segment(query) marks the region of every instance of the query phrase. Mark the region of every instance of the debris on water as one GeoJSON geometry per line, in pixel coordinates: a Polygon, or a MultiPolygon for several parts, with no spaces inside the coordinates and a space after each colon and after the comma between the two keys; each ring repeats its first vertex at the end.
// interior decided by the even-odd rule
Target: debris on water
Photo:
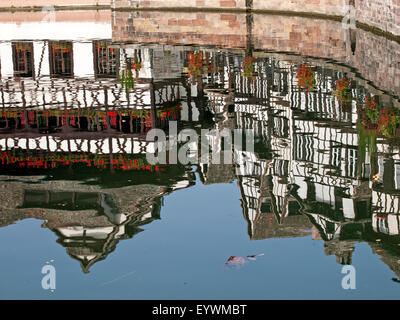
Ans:
{"type": "Polygon", "coordinates": [[[228,267],[233,267],[237,268],[242,266],[249,262],[249,261],[253,261],[257,260],[257,257],[264,256],[263,252],[262,254],[253,255],[249,255],[245,257],[231,256],[230,256],[225,264],[228,267]]]}
{"type": "Polygon", "coordinates": [[[396,278],[392,278],[392,281],[399,283],[400,283],[400,279],[396,278]]]}
{"type": "Polygon", "coordinates": [[[250,260],[256,260],[256,258],[260,256],[264,256],[263,252],[262,254],[254,255],[249,255],[246,257],[250,260]]]}

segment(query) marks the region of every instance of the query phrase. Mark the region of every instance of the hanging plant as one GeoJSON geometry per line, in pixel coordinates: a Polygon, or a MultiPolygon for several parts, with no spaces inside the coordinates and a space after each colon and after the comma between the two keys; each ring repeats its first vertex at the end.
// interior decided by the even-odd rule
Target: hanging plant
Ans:
{"type": "Polygon", "coordinates": [[[187,72],[190,78],[194,79],[208,73],[213,73],[214,71],[214,67],[210,61],[206,58],[204,57],[203,52],[189,52],[188,55],[188,69],[184,68],[184,72],[187,72]]]}
{"type": "Polygon", "coordinates": [[[243,70],[242,75],[247,78],[252,78],[256,76],[255,69],[254,58],[250,56],[245,58],[242,64],[242,68],[243,70]]]}
{"type": "Polygon", "coordinates": [[[377,133],[383,135],[387,137],[394,137],[400,127],[400,110],[396,108],[392,107],[385,108],[379,105],[374,97],[370,98],[366,98],[364,105],[361,109],[361,121],[364,128],[376,130],[377,133]]]}
{"type": "Polygon", "coordinates": [[[297,73],[298,86],[302,89],[306,91],[310,91],[314,89],[316,85],[315,74],[314,70],[307,64],[301,64],[297,73]]]}
{"type": "Polygon", "coordinates": [[[351,82],[347,77],[343,77],[343,78],[337,80],[335,84],[334,93],[338,100],[342,103],[347,104],[351,102],[352,100],[351,82]]]}
{"type": "Polygon", "coordinates": [[[188,60],[189,64],[188,69],[189,75],[191,78],[195,78],[201,76],[203,73],[203,66],[204,62],[203,58],[203,54],[202,52],[198,52],[194,53],[195,52],[189,52],[188,55],[188,60]]]}

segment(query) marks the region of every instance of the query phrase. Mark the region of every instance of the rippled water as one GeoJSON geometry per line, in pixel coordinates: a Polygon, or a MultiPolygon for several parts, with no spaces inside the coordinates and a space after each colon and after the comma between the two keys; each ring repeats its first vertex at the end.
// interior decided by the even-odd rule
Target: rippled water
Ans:
{"type": "MultiPolygon", "coordinates": [[[[317,298],[398,298],[400,290],[400,214],[399,101],[362,76],[353,67],[320,59],[271,53],[139,44],[117,44],[108,40],[61,42],[39,41],[1,41],[0,126],[0,243],[0,298],[216,299],[317,298]],[[255,148],[241,164],[237,150],[232,150],[234,164],[195,163],[150,165],[146,159],[146,152],[153,145],[146,141],[146,133],[153,128],[168,129],[170,121],[178,121],[178,129],[191,128],[198,132],[202,129],[249,129],[255,134],[255,148]],[[56,267],[57,286],[54,292],[41,288],[42,267],[47,264],[56,267]],[[342,267],[353,265],[356,271],[356,290],[344,290],[342,267]]],[[[222,146],[214,144],[210,154],[222,146]]]]}

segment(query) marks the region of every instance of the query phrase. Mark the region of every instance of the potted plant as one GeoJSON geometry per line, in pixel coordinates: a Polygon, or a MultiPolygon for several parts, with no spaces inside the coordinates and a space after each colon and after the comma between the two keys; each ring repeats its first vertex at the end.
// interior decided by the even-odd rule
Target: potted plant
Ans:
{"type": "Polygon", "coordinates": [[[316,85],[315,74],[314,70],[307,64],[301,64],[297,73],[298,86],[303,90],[306,91],[310,91],[314,89],[316,85]]]}
{"type": "Polygon", "coordinates": [[[374,97],[367,97],[364,106],[361,110],[362,122],[364,128],[376,130],[378,134],[388,137],[396,137],[400,136],[399,127],[400,129],[400,110],[391,106],[386,108],[379,105],[374,97]]]}
{"type": "Polygon", "coordinates": [[[242,68],[243,70],[242,75],[247,78],[253,78],[256,76],[255,69],[254,58],[250,56],[245,58],[242,64],[242,68]]]}
{"type": "Polygon", "coordinates": [[[338,79],[335,83],[334,94],[342,105],[347,106],[351,103],[352,99],[351,81],[345,76],[345,77],[338,79]]]}

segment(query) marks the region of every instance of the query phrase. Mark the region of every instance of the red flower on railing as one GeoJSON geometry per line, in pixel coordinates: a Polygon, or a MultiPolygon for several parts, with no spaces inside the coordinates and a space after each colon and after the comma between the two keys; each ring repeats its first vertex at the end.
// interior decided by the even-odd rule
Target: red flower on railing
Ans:
{"type": "Polygon", "coordinates": [[[254,58],[252,57],[246,57],[243,62],[242,64],[242,68],[243,70],[242,75],[245,77],[254,77],[255,75],[255,71],[254,58]]]}
{"type": "Polygon", "coordinates": [[[364,106],[361,110],[362,122],[364,128],[376,130],[378,134],[381,134],[387,137],[393,137],[400,126],[400,110],[396,108],[391,107],[385,108],[380,106],[376,101],[375,97],[370,98],[366,98],[364,106]]]}
{"type": "Polygon", "coordinates": [[[214,71],[214,67],[206,57],[205,58],[203,52],[189,52],[187,56],[188,58],[188,73],[190,78],[196,78],[201,76],[207,73],[213,73],[214,71]]]}
{"type": "Polygon", "coordinates": [[[298,85],[299,87],[308,91],[314,88],[316,84],[315,75],[315,73],[311,67],[307,64],[301,64],[297,73],[298,85]]]}
{"type": "Polygon", "coordinates": [[[16,165],[21,168],[39,168],[52,169],[72,164],[80,165],[84,165],[87,167],[95,167],[99,169],[108,169],[111,165],[114,169],[127,171],[128,170],[141,170],[153,172],[158,171],[165,171],[165,167],[161,165],[150,165],[146,159],[134,157],[127,155],[114,155],[115,158],[111,159],[110,155],[75,154],[63,155],[65,154],[54,154],[46,156],[15,156],[12,151],[0,152],[0,165],[16,165]]]}
{"type": "Polygon", "coordinates": [[[343,78],[336,80],[335,86],[334,93],[340,102],[344,103],[348,103],[352,101],[351,82],[347,77],[343,77],[343,78]]]}
{"type": "Polygon", "coordinates": [[[96,42],[97,51],[100,52],[102,50],[109,51],[112,55],[116,55],[117,53],[117,48],[110,47],[110,43],[102,42],[98,42],[97,44],[96,42]]]}
{"type": "Polygon", "coordinates": [[[53,53],[68,53],[72,51],[72,44],[70,43],[64,43],[60,42],[62,43],[53,43],[51,47],[53,53]]]}
{"type": "Polygon", "coordinates": [[[191,78],[201,76],[203,73],[203,67],[204,63],[203,54],[202,52],[198,52],[194,53],[195,52],[189,52],[188,55],[188,61],[189,65],[188,67],[189,71],[189,75],[191,78]]]}

